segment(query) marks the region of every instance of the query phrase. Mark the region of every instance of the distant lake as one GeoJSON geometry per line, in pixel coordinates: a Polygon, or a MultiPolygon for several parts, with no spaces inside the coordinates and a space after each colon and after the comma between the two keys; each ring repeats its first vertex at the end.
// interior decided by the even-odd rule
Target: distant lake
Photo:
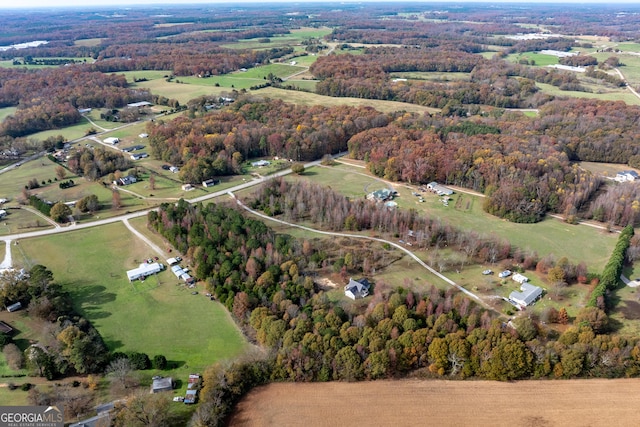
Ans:
{"type": "Polygon", "coordinates": [[[30,42],[15,44],[8,46],[0,46],[0,51],[6,51],[12,49],[23,49],[33,47],[37,47],[41,45],[46,44],[49,42],[47,41],[33,41],[31,42],[30,42]]]}

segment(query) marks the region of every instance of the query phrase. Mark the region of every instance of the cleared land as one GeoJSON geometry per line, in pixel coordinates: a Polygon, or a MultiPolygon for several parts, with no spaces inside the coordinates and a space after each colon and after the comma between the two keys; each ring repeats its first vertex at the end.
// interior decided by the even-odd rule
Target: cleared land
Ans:
{"type": "Polygon", "coordinates": [[[529,381],[514,382],[419,380],[361,382],[357,383],[273,384],[253,390],[238,405],[229,425],[246,427],[299,425],[302,418],[305,426],[312,427],[344,425],[399,426],[431,425],[436,426],[528,426],[535,427],[570,426],[637,426],[637,402],[631,397],[640,394],[640,381],[633,379],[591,379],[589,380],[529,381]]]}
{"type": "Polygon", "coordinates": [[[204,296],[202,290],[196,296],[177,280],[169,270],[142,282],[128,283],[125,270],[133,268],[144,259],[156,255],[143,242],[132,236],[121,222],[92,229],[21,241],[13,255],[15,264],[29,268],[36,264],[45,265],[53,271],[56,281],[72,294],[76,310],[93,323],[112,351],[139,351],[151,355],[163,354],[178,368],[177,375],[185,375],[194,370],[200,370],[216,361],[237,356],[246,348],[246,343],[224,307],[204,296]]]}

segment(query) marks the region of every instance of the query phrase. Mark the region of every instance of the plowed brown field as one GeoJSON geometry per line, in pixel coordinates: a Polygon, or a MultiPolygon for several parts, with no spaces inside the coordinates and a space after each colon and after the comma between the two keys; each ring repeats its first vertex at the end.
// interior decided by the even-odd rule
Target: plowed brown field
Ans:
{"type": "Polygon", "coordinates": [[[529,381],[512,382],[419,380],[385,381],[350,383],[288,383],[272,384],[254,389],[239,404],[230,421],[230,426],[301,426],[305,427],[336,426],[522,426],[532,427],[571,426],[640,426],[640,404],[637,399],[640,394],[640,379],[529,381]]]}

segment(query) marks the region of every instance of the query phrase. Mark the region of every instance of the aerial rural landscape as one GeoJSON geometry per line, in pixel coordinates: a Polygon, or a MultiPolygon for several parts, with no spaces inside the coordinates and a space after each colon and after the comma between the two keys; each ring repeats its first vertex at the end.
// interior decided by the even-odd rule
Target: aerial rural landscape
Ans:
{"type": "Polygon", "coordinates": [[[56,406],[70,426],[209,426],[336,425],[415,425],[418,418],[434,425],[637,425],[634,397],[640,390],[640,238],[634,231],[640,226],[640,7],[631,4],[547,5],[420,2],[177,4],[0,9],[0,406],[56,406]]]}

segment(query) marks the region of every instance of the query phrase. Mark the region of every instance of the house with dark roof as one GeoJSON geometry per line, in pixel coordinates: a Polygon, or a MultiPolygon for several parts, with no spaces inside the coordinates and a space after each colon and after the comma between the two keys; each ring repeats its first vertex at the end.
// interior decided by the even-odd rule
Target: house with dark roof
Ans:
{"type": "Polygon", "coordinates": [[[370,284],[366,278],[363,278],[356,281],[350,278],[349,282],[344,288],[345,295],[353,300],[363,298],[369,295],[370,284]]]}
{"type": "Polygon", "coordinates": [[[382,189],[376,190],[368,194],[366,197],[369,200],[373,200],[377,202],[384,202],[389,201],[393,199],[396,192],[392,190],[386,188],[382,189]]]}

